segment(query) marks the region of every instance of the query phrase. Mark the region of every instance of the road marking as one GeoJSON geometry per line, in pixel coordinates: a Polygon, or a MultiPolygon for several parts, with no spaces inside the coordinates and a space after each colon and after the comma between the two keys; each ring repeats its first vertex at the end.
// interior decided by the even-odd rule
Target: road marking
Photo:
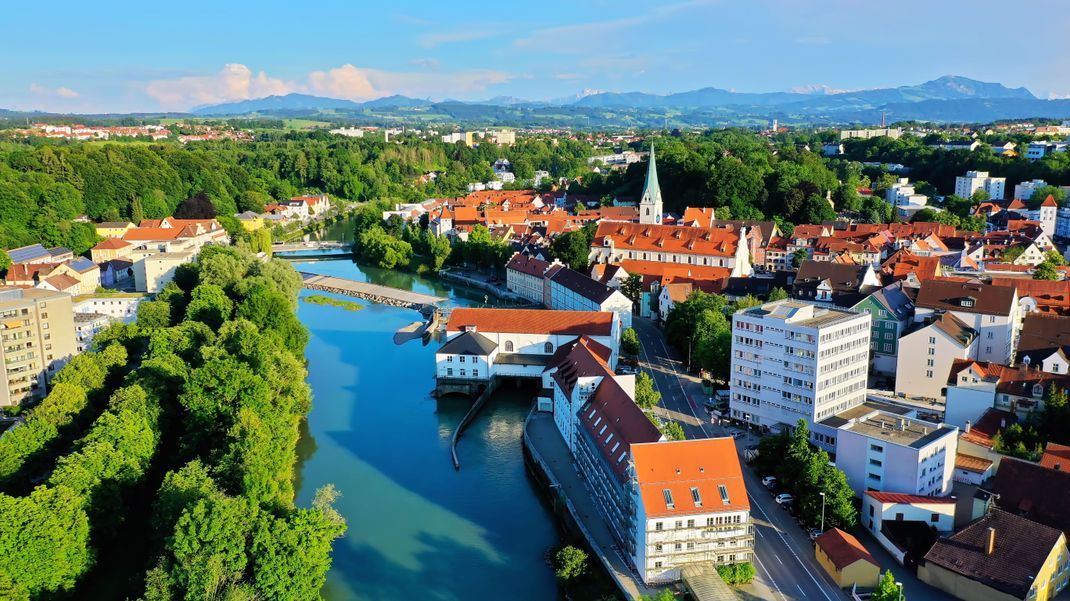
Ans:
{"type": "Polygon", "coordinates": [[[781,590],[774,579],[772,577],[770,572],[766,568],[764,564],[758,556],[756,552],[752,555],[758,563],[759,566],[765,574],[768,580],[772,585],[775,591],[780,594],[782,598],[787,599],[787,598],[781,590]]]}
{"type": "Polygon", "coordinates": [[[778,561],[781,565],[785,565],[784,564],[779,555],[780,554],[775,554],[774,556],[778,561]]]}
{"type": "Polygon", "coordinates": [[[801,593],[802,592],[805,597],[805,592],[801,586],[801,585],[796,584],[799,589],[801,593]]]}
{"type": "MultiPolygon", "coordinates": [[[[829,601],[833,600],[827,593],[805,564],[788,543],[782,532],[782,528],[773,528],[781,539],[783,544],[795,558],[806,573],[814,582],[818,589],[825,597],[829,601]]],[[[752,505],[758,508],[766,520],[775,526],[775,524],[759,503],[754,496],[748,493],[748,497],[752,500],[752,505]]]]}

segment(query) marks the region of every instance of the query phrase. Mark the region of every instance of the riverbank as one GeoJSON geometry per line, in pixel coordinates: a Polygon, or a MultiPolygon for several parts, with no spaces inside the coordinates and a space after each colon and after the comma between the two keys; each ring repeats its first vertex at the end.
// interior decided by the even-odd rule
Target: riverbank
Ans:
{"type": "Polygon", "coordinates": [[[537,412],[533,408],[525,419],[522,437],[525,463],[547,494],[553,499],[556,508],[559,502],[565,511],[555,511],[567,530],[580,533],[606,573],[616,585],[618,592],[631,600],[639,599],[641,595],[652,595],[657,591],[646,586],[632,570],[629,562],[621,554],[607,524],[599,513],[594,500],[580,478],[571,460],[571,455],[550,414],[537,412]]]}
{"type": "Polygon", "coordinates": [[[450,269],[443,269],[438,272],[438,276],[445,280],[460,283],[488,292],[497,299],[520,303],[526,305],[532,304],[529,300],[508,290],[503,284],[497,284],[485,281],[461,271],[450,269]]]}
{"type": "MultiPolygon", "coordinates": [[[[360,301],[364,310],[345,314],[330,306],[300,303],[297,314],[311,333],[307,348],[308,380],[315,398],[299,448],[296,485],[299,506],[310,504],[316,488],[333,481],[342,495],[335,506],[350,525],[346,536],[335,543],[334,560],[323,595],[327,601],[406,601],[410,599],[547,601],[559,598],[560,590],[546,556],[562,543],[557,526],[523,460],[521,440],[524,419],[532,400],[511,387],[503,387],[466,430],[459,449],[464,462],[463,470],[455,470],[450,460],[450,437],[471,405],[468,399],[431,397],[434,381],[430,369],[437,345],[394,344],[393,335],[419,318],[408,309],[360,301]]],[[[449,307],[484,305],[483,292],[401,272],[360,266],[350,261],[327,261],[299,265],[300,270],[447,298],[449,307]]]]}

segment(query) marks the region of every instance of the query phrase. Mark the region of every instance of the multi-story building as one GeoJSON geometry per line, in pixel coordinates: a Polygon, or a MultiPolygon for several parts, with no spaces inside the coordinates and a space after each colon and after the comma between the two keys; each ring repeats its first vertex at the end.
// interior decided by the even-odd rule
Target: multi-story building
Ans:
{"type": "Polygon", "coordinates": [[[876,137],[888,137],[893,139],[897,139],[901,137],[903,132],[901,128],[872,128],[874,129],[842,130],[840,133],[841,140],[852,139],[868,139],[876,137]]]}
{"type": "Polygon", "coordinates": [[[87,351],[91,347],[93,339],[98,332],[114,322],[106,315],[98,313],[75,313],[74,316],[76,348],[77,354],[87,351]]]}
{"type": "Polygon", "coordinates": [[[1030,181],[1025,181],[1015,185],[1014,190],[1013,199],[1030,200],[1037,189],[1038,190],[1049,185],[1044,179],[1034,179],[1030,181]]]}
{"type": "Polygon", "coordinates": [[[549,301],[547,308],[555,310],[574,311],[609,311],[616,315],[622,330],[631,327],[633,302],[621,292],[570,268],[565,267],[556,270],[545,279],[549,301]]]}
{"type": "Polygon", "coordinates": [[[166,284],[173,280],[176,271],[179,266],[193,261],[196,256],[196,252],[161,252],[147,255],[133,263],[132,268],[134,272],[135,289],[140,292],[157,293],[161,291],[166,284]]]}
{"type": "Polygon", "coordinates": [[[612,367],[616,366],[619,335],[619,321],[610,312],[556,311],[521,309],[456,308],[452,311],[446,327],[446,342],[436,353],[436,374],[440,382],[486,380],[499,375],[504,376],[540,378],[550,357],[561,347],[584,335],[610,350],[609,357],[604,360],[612,367]]]}
{"type": "MultiPolygon", "coordinates": [[[[1010,287],[985,285],[977,283],[934,279],[922,282],[917,298],[915,314],[915,321],[926,321],[936,313],[950,313],[978,334],[978,351],[975,359],[1005,364],[1012,362],[1022,321],[1021,310],[1016,288],[1010,287]]],[[[946,368],[941,377],[947,376],[946,368]]]]}
{"type": "Polygon", "coordinates": [[[739,311],[733,317],[733,336],[730,378],[730,411],[733,419],[775,430],[790,429],[802,418],[811,428],[815,422],[864,402],[868,372],[871,320],[870,313],[831,306],[821,306],[796,300],[782,300],[739,311]]]}
{"type": "Polygon", "coordinates": [[[604,263],[619,263],[624,260],[635,260],[684,265],[730,268],[732,277],[747,276],[752,272],[745,228],[716,228],[662,225],[601,221],[591,245],[590,261],[604,263]]]}
{"type": "Polygon", "coordinates": [[[982,171],[968,171],[965,176],[956,177],[955,190],[955,194],[963,198],[970,198],[977,190],[983,190],[988,193],[989,198],[999,200],[1004,198],[1006,178],[1002,177],[990,177],[988,172],[982,171]]]}
{"type": "Polygon", "coordinates": [[[915,207],[919,209],[927,205],[928,197],[922,194],[917,193],[914,185],[909,182],[909,178],[900,178],[885,191],[885,200],[891,205],[898,208],[904,208],[915,207]]]}
{"type": "Polygon", "coordinates": [[[44,397],[48,390],[48,380],[77,353],[71,296],[63,293],[39,289],[15,289],[0,291],[0,355],[5,369],[0,379],[0,406],[18,405],[27,400],[44,397]]]}
{"type": "Polygon", "coordinates": [[[506,266],[506,281],[508,290],[534,303],[541,305],[549,305],[546,295],[546,278],[552,275],[556,270],[564,266],[556,259],[552,262],[546,261],[515,252],[506,266]]]}
{"type": "Polygon", "coordinates": [[[966,324],[953,313],[943,313],[938,315],[930,315],[925,321],[916,323],[899,339],[895,375],[895,392],[902,395],[935,399],[943,397],[949,371],[955,360],[976,359],[978,346],[978,332],[966,324]]]}
{"type": "Polygon", "coordinates": [[[836,466],[845,473],[849,485],[859,497],[869,490],[901,493],[924,496],[942,496],[950,494],[957,450],[958,431],[956,427],[914,419],[893,413],[876,410],[846,421],[836,430],[836,466]]]}
{"type": "Polygon", "coordinates": [[[635,501],[635,545],[632,560],[644,582],[651,584],[680,580],[682,568],[690,564],[724,565],[752,560],[754,537],[749,512],[749,504],[733,438],[709,438],[684,441],[635,444],[631,446],[634,465],[633,494],[635,501]]]}
{"type": "Polygon", "coordinates": [[[898,353],[898,340],[911,322],[914,312],[914,306],[911,295],[904,288],[904,282],[900,280],[873,293],[854,305],[852,309],[869,312],[872,317],[871,344],[871,368],[873,372],[890,375],[895,373],[898,353]]]}

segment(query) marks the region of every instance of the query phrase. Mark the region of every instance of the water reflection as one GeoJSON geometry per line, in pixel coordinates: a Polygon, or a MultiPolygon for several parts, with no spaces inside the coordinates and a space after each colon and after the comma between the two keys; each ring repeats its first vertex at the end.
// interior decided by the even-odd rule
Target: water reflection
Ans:
{"type": "MultiPolygon", "coordinates": [[[[338,508],[350,523],[346,538],[336,543],[334,562],[324,593],[329,600],[356,599],[553,599],[557,585],[542,556],[558,541],[555,527],[525,474],[520,447],[520,428],[532,398],[513,389],[503,389],[503,398],[490,404],[461,440],[462,470],[455,471],[449,458],[449,438],[470,404],[464,399],[437,401],[431,397],[434,345],[393,345],[393,332],[418,318],[415,311],[369,304],[362,311],[346,312],[329,306],[300,303],[299,316],[312,332],[306,353],[315,402],[308,420],[308,441],[302,440],[298,468],[298,503],[307,505],[317,487],[332,481],[342,494],[338,508]]],[[[451,296],[457,304],[472,304],[463,294],[454,294],[451,288],[407,274],[371,269],[359,270],[348,260],[300,264],[299,269],[393,285],[421,292],[451,296]]]]}

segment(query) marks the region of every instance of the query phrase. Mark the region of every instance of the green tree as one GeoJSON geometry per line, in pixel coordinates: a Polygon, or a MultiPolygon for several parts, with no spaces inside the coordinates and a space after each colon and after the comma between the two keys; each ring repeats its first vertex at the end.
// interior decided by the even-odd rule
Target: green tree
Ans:
{"type": "Polygon", "coordinates": [[[589,224],[580,229],[560,234],[551,245],[553,256],[560,260],[574,270],[586,273],[589,267],[589,258],[592,243],[596,229],[595,224],[589,224]]]}
{"type": "Polygon", "coordinates": [[[222,287],[214,284],[200,284],[193,290],[190,301],[186,309],[186,319],[201,322],[214,329],[218,329],[225,321],[229,319],[233,310],[233,302],[227,296],[222,287]]]}
{"type": "Polygon", "coordinates": [[[791,264],[794,269],[798,269],[801,265],[803,261],[807,260],[809,258],[809,254],[806,249],[800,248],[795,251],[792,255],[791,260],[791,264]]]}
{"type": "Polygon", "coordinates": [[[553,565],[555,574],[558,579],[564,582],[568,582],[577,579],[586,573],[588,566],[588,556],[586,552],[578,548],[571,545],[567,545],[556,552],[553,558],[553,565]]]}
{"type": "Polygon", "coordinates": [[[0,551],[3,555],[3,571],[10,579],[9,588],[16,590],[16,596],[39,598],[43,593],[71,590],[92,562],[92,554],[89,544],[89,522],[83,507],[84,500],[68,488],[40,486],[24,497],[12,497],[0,494],[0,551]]]}
{"type": "Polygon", "coordinates": [[[906,599],[896,581],[894,576],[890,570],[886,570],[882,575],[875,590],[870,597],[871,601],[905,601],[906,599]]]}
{"type": "Polygon", "coordinates": [[[789,298],[788,294],[783,288],[777,287],[772,289],[769,295],[768,301],[772,302],[782,300],[789,298]]]}
{"type": "Polygon", "coordinates": [[[9,256],[5,250],[0,249],[0,277],[4,276],[10,267],[12,262],[9,256]]]}
{"type": "Polygon", "coordinates": [[[627,328],[622,332],[621,339],[621,350],[626,354],[634,356],[639,354],[641,346],[637,332],[632,328],[627,328]]]}
{"type": "Polygon", "coordinates": [[[642,284],[642,276],[638,274],[629,274],[625,281],[621,283],[620,289],[623,294],[633,302],[633,310],[641,302],[643,293],[642,284]]]}
{"type": "Polygon", "coordinates": [[[675,421],[668,421],[662,426],[661,430],[668,440],[679,441],[686,440],[686,435],[681,425],[675,421]]]}
{"type": "Polygon", "coordinates": [[[150,330],[167,327],[171,326],[171,306],[168,302],[160,300],[144,301],[138,304],[136,322],[138,327],[146,330],[150,330]]]}
{"type": "Polygon", "coordinates": [[[653,378],[645,372],[641,372],[636,376],[635,389],[635,401],[638,406],[645,410],[651,410],[661,402],[661,393],[655,389],[653,378]]]}

